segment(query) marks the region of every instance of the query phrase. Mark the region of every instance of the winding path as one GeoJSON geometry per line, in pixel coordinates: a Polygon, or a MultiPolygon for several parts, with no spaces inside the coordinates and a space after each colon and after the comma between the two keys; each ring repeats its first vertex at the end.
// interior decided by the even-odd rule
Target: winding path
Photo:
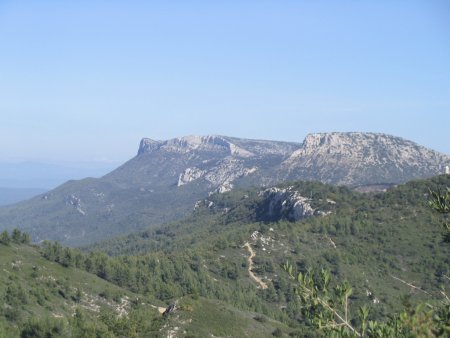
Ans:
{"type": "Polygon", "coordinates": [[[256,255],[249,242],[244,243],[244,247],[246,247],[250,254],[250,255],[247,260],[248,260],[249,267],[248,265],[248,271],[251,278],[255,280],[259,285],[261,289],[265,289],[268,287],[266,283],[261,280],[262,279],[258,277],[252,272],[253,264],[253,259],[255,256],[256,255]]]}

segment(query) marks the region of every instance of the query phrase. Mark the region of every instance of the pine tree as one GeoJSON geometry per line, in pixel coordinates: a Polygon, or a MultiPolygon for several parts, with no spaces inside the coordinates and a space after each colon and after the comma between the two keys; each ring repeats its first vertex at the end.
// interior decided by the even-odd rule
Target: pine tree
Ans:
{"type": "Polygon", "coordinates": [[[5,230],[1,233],[0,234],[0,243],[5,245],[9,245],[11,241],[11,237],[10,237],[8,232],[5,230]]]}

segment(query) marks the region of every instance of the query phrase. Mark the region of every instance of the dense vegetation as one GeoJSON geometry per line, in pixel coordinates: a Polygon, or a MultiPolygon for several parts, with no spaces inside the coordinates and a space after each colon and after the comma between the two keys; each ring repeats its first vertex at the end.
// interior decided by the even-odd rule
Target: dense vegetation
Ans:
{"type": "MultiPolygon", "coordinates": [[[[310,182],[292,183],[302,195],[312,197],[312,205],[316,208],[331,208],[333,213],[324,217],[314,217],[298,222],[289,222],[281,218],[276,222],[264,222],[264,201],[256,190],[232,192],[228,194],[211,196],[195,213],[190,219],[153,230],[100,244],[98,248],[109,251],[109,254],[163,252],[169,253],[186,251],[204,253],[216,252],[216,257],[227,257],[222,260],[213,257],[201,256],[213,266],[219,263],[223,267],[229,266],[231,261],[235,261],[235,273],[230,273],[229,277],[238,276],[236,280],[244,280],[247,276],[242,251],[239,257],[232,256],[250,237],[251,233],[256,230],[260,233],[259,238],[251,243],[257,252],[254,271],[272,281],[267,290],[258,290],[259,298],[278,305],[287,304],[283,314],[289,316],[290,320],[299,319],[299,304],[292,300],[292,286],[279,271],[279,265],[286,258],[293,262],[299,271],[305,272],[308,267],[328,268],[336,280],[348,280],[354,291],[350,300],[357,306],[370,303],[370,320],[382,319],[403,309],[424,302],[439,304],[442,299],[441,287],[449,287],[450,252],[441,235],[443,216],[428,208],[429,189],[436,189],[450,185],[448,176],[440,176],[431,180],[411,182],[386,192],[363,195],[345,189],[310,182]],[[336,205],[326,206],[325,200],[335,201],[336,205]],[[416,290],[407,284],[415,285],[416,290]]],[[[209,266],[209,273],[218,271],[209,266]]]]}
{"type": "MultiPolygon", "coordinates": [[[[136,319],[146,311],[150,311],[154,319],[146,330],[161,330],[162,326],[184,326],[186,333],[178,332],[178,336],[186,336],[205,331],[214,321],[200,312],[205,307],[231,307],[228,318],[243,317],[242,327],[259,326],[262,337],[270,331],[277,335],[317,336],[316,325],[305,316],[302,303],[293,289],[297,285],[280,266],[288,259],[297,271],[306,273],[309,267],[330,270],[330,277],[338,283],[347,280],[352,289],[349,301],[355,309],[364,305],[368,307],[367,321],[383,321],[406,308],[413,309],[417,304],[426,302],[432,306],[440,306],[442,299],[441,287],[449,288],[450,247],[442,238],[443,216],[428,207],[429,189],[450,186],[449,176],[440,176],[430,180],[412,182],[392,189],[384,193],[360,194],[341,187],[334,187],[312,182],[295,182],[280,187],[291,186],[302,195],[310,197],[313,208],[331,213],[324,216],[320,214],[297,222],[291,222],[281,213],[277,215],[267,213],[268,202],[257,189],[233,191],[227,194],[213,195],[200,203],[191,217],[181,221],[102,243],[82,250],[66,248],[55,242],[44,242],[38,247],[46,263],[38,263],[63,271],[77,271],[95,279],[96,283],[106,283],[101,288],[123,292],[116,300],[120,300],[126,292],[129,298],[147,299],[146,304],[169,304],[179,300],[186,311],[180,313],[178,322],[161,324],[160,316],[152,309],[136,305],[136,319]],[[248,252],[243,246],[247,241],[255,252],[253,272],[269,286],[260,289],[248,273],[248,252]],[[193,320],[204,316],[204,322],[193,320]]],[[[30,291],[37,286],[24,270],[22,286],[30,300],[22,309],[26,315],[18,319],[12,319],[2,312],[2,325],[22,330],[30,325],[38,328],[35,317],[29,310],[37,301],[30,291]]],[[[106,330],[103,334],[121,336],[121,332],[113,329],[121,319],[110,316],[91,316],[83,323],[106,330]],[[112,324],[106,318],[113,318],[112,324]]],[[[29,240],[21,233],[0,236],[2,250],[11,250],[12,246],[37,250],[25,244],[29,240]]],[[[57,290],[63,288],[55,284],[46,293],[76,303],[76,291],[67,294],[65,299],[57,290]]],[[[61,330],[74,330],[76,317],[65,314],[61,330]]],[[[350,320],[359,321],[356,309],[349,314],[350,320]]],[[[7,290],[8,280],[3,276],[0,288],[7,290]]],[[[225,335],[217,328],[216,335],[225,335]]],[[[89,291],[99,296],[101,291],[89,291]]],[[[106,292],[105,298],[115,298],[106,292]]],[[[55,304],[51,297],[47,302],[55,304]]],[[[239,336],[236,330],[231,336],[239,336]]]]}

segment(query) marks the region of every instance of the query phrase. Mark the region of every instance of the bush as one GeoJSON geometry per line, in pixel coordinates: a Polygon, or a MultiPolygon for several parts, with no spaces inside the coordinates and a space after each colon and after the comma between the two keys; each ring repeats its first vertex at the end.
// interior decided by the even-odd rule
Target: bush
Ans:
{"type": "Polygon", "coordinates": [[[61,337],[66,337],[68,333],[64,324],[64,322],[55,320],[48,319],[44,320],[40,320],[35,318],[31,318],[28,322],[24,324],[21,334],[21,338],[36,337],[34,338],[61,337]]]}
{"type": "Polygon", "coordinates": [[[277,337],[283,337],[283,333],[281,329],[279,328],[275,329],[272,333],[272,336],[277,337]]]}
{"type": "Polygon", "coordinates": [[[263,323],[267,322],[267,318],[266,317],[261,315],[258,315],[254,317],[254,321],[255,320],[259,322],[263,323]]]}

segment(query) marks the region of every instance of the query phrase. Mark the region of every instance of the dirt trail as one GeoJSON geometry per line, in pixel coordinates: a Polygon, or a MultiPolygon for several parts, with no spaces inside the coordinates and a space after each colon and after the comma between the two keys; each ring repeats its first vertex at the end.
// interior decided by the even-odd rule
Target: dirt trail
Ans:
{"type": "Polygon", "coordinates": [[[256,255],[254,251],[251,247],[248,241],[244,245],[244,247],[246,247],[250,254],[250,255],[247,260],[249,265],[248,268],[248,270],[250,277],[256,281],[262,289],[266,289],[268,287],[266,283],[265,283],[258,277],[252,272],[253,264],[253,259],[255,256],[256,255]]]}

